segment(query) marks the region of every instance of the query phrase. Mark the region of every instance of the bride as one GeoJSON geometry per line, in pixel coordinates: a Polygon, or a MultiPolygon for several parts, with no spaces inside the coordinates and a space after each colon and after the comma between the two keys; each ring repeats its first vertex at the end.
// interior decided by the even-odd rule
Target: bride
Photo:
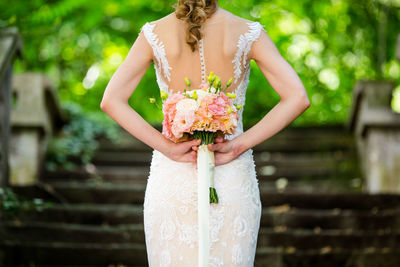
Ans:
{"type": "Polygon", "coordinates": [[[171,93],[185,89],[184,77],[189,77],[195,89],[206,81],[206,75],[212,71],[221,78],[221,83],[225,84],[232,77],[233,81],[228,91],[236,93],[236,103],[244,106],[250,71],[250,61],[253,59],[275,91],[280,95],[280,102],[256,124],[243,133],[242,116],[243,107],[239,111],[239,123],[235,134],[216,139],[214,143],[207,146],[215,153],[215,188],[218,193],[219,203],[210,207],[210,239],[209,266],[254,266],[255,255],[262,208],[259,188],[254,165],[252,148],[280,131],[307,109],[310,105],[306,91],[298,75],[281,55],[264,28],[259,22],[245,19],[235,15],[220,7],[217,0],[180,0],[174,4],[175,11],[158,20],[144,23],[141,28],[138,36],[125,59],[114,74],[106,88],[100,107],[105,112],[131,134],[154,149],[145,193],[143,215],[146,246],[149,266],[197,266],[198,258],[198,246],[196,160],[199,140],[191,140],[175,144],[148,123],[128,104],[128,100],[151,64],[153,62],[159,89],[171,93]]]}

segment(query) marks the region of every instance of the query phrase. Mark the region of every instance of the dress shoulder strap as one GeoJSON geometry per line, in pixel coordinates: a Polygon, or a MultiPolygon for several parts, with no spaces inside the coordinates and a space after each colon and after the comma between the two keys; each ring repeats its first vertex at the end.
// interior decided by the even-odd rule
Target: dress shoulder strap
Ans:
{"type": "Polygon", "coordinates": [[[158,66],[160,73],[162,68],[163,72],[163,73],[169,82],[170,80],[170,71],[172,68],[169,64],[167,58],[166,59],[166,54],[163,42],[159,40],[157,35],[153,30],[156,25],[155,23],[146,22],[141,28],[140,31],[141,32],[143,31],[144,35],[149,43],[153,50],[153,53],[158,62],[159,66],[158,66]]]}
{"type": "Polygon", "coordinates": [[[245,68],[249,62],[247,60],[248,54],[251,48],[253,42],[257,40],[260,35],[261,31],[265,26],[256,21],[255,22],[251,21],[252,22],[246,22],[249,28],[246,33],[240,35],[237,45],[237,50],[234,58],[232,61],[234,64],[234,82],[236,83],[241,76],[242,72],[242,68],[245,68]]]}

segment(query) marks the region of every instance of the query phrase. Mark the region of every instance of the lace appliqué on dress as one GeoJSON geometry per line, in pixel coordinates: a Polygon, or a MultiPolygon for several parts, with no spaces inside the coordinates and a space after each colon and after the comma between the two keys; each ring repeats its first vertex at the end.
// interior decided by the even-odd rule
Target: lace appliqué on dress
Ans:
{"type": "Polygon", "coordinates": [[[245,101],[245,96],[249,81],[250,71],[250,60],[247,60],[248,54],[250,50],[253,43],[258,40],[261,32],[265,26],[257,22],[246,22],[249,27],[249,31],[245,33],[240,35],[237,45],[237,50],[234,58],[232,61],[234,64],[234,79],[236,83],[242,74],[242,68],[245,72],[242,80],[234,92],[236,96],[235,103],[243,106],[238,113],[239,117],[238,124],[236,131],[234,135],[227,136],[227,139],[231,140],[235,137],[243,132],[243,128],[242,115],[244,109],[245,101]]]}
{"type": "Polygon", "coordinates": [[[160,87],[160,89],[169,93],[168,86],[165,82],[162,77],[161,70],[162,69],[165,77],[170,81],[170,71],[173,68],[169,64],[166,55],[165,48],[163,42],[159,40],[157,34],[154,33],[153,30],[156,24],[152,24],[147,21],[141,28],[146,38],[148,42],[151,46],[153,50],[154,55],[158,62],[154,62],[154,66],[156,73],[157,81],[160,87]]]}
{"type": "Polygon", "coordinates": [[[242,73],[242,64],[240,63],[243,63],[243,67],[247,66],[246,65],[247,55],[250,49],[253,42],[259,37],[261,30],[262,29],[264,25],[262,25],[258,22],[246,22],[249,27],[249,31],[244,34],[241,34],[238,41],[237,45],[238,49],[233,60],[231,61],[235,64],[234,67],[234,79],[235,84],[240,77],[242,73]]]}

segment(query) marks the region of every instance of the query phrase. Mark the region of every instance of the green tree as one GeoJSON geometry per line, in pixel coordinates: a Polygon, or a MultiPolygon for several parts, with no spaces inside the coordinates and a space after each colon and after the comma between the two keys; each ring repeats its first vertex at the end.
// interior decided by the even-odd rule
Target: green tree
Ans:
{"type": "MultiPolygon", "coordinates": [[[[386,79],[400,81],[400,64],[395,60],[394,53],[395,38],[399,34],[400,24],[400,0],[322,0],[318,1],[306,0],[272,0],[224,1],[220,0],[220,5],[233,13],[251,20],[260,21],[277,46],[283,56],[295,69],[307,89],[312,105],[294,124],[315,124],[344,123],[347,118],[352,99],[351,94],[355,82],[360,79],[386,79]]],[[[99,0],[95,2],[86,0],[65,0],[59,1],[41,0],[21,1],[8,2],[2,1],[0,5],[0,26],[17,26],[21,31],[24,41],[24,59],[17,62],[16,71],[36,70],[46,72],[58,87],[62,99],[78,103],[86,110],[99,110],[99,104],[106,85],[116,69],[126,56],[131,46],[137,37],[141,26],[148,21],[152,21],[173,12],[172,4],[176,1],[155,0],[151,1],[129,0],[99,0]]],[[[256,122],[276,104],[279,98],[270,86],[253,60],[252,69],[244,115],[244,123],[251,124],[256,122]]],[[[158,90],[153,66],[144,76],[130,100],[130,104],[146,119],[153,124],[160,124],[163,115],[142,99],[156,95],[158,90]]]]}

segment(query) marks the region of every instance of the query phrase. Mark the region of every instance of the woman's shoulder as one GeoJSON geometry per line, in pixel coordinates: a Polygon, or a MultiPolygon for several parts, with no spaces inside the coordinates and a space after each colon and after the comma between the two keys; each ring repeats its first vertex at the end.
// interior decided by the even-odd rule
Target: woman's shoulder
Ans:
{"type": "MultiPolygon", "coordinates": [[[[225,21],[229,28],[232,27],[247,28],[249,24],[258,24],[258,22],[253,20],[247,19],[239,16],[225,9],[222,9],[223,13],[225,16],[225,21]]],[[[181,20],[176,17],[176,12],[172,12],[156,20],[150,21],[147,22],[153,25],[160,25],[160,27],[164,27],[163,26],[167,27],[173,23],[179,23],[184,24],[184,21],[181,20]]]]}

